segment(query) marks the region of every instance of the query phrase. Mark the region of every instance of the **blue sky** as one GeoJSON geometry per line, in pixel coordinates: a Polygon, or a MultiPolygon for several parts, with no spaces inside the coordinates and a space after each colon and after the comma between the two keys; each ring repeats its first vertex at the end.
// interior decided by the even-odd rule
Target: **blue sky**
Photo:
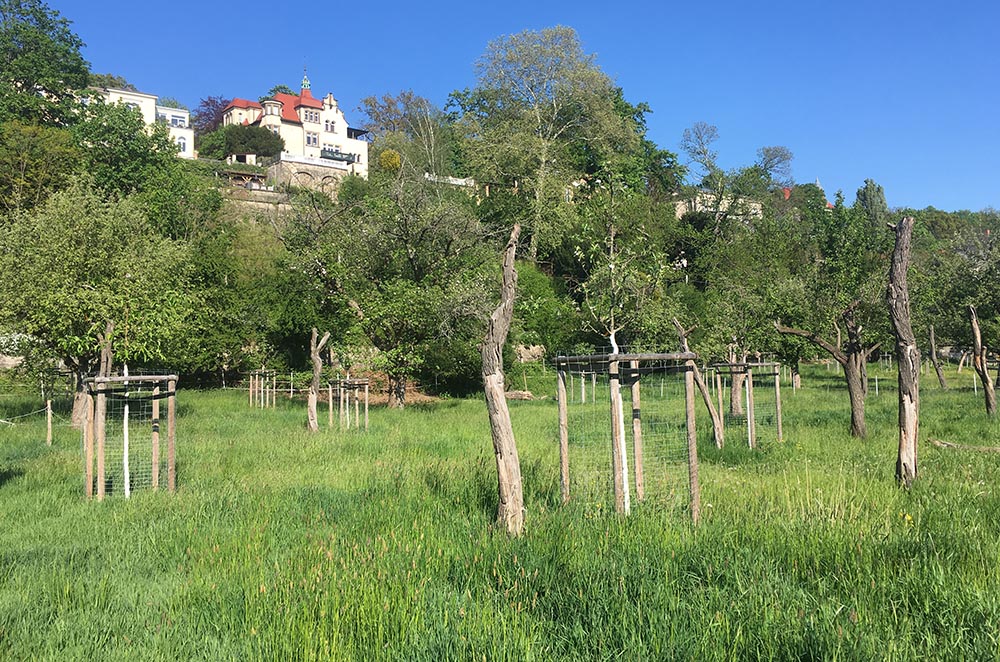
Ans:
{"type": "Polygon", "coordinates": [[[890,206],[935,207],[948,210],[1000,207],[1000,51],[995,34],[1000,26],[1000,2],[979,0],[946,3],[923,0],[720,2],[698,6],[694,3],[522,2],[325,2],[283,3],[248,0],[239,3],[181,0],[156,4],[126,0],[49,0],[49,5],[67,17],[87,45],[83,52],[95,72],[123,75],[144,92],[175,97],[192,108],[206,95],[257,97],[279,82],[297,89],[306,65],[316,95],[332,91],[353,122],[360,120],[356,107],[363,96],[410,89],[442,105],[450,91],[474,84],[473,64],[489,41],[501,35],[562,24],[576,28],[585,47],[624,90],[627,100],[650,103],[649,137],[662,147],[676,151],[684,129],[699,120],[718,126],[720,163],[730,168],[751,163],[759,146],[786,145],[794,154],[793,174],[799,183],[820,180],[830,198],[840,188],[850,202],[866,177],[883,185],[890,206]]]}

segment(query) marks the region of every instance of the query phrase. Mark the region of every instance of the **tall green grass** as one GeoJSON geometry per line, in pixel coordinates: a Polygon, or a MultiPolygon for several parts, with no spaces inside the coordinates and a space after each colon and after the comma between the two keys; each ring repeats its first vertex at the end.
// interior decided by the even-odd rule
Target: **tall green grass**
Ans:
{"type": "MultiPolygon", "coordinates": [[[[847,398],[838,376],[820,366],[807,371],[801,392],[785,389],[785,441],[750,450],[736,438],[718,451],[699,411],[703,523],[694,530],[679,512],[639,509],[627,520],[579,505],[561,506],[554,400],[511,403],[524,472],[528,530],[516,541],[494,530],[495,474],[484,404],[475,400],[449,400],[400,412],[373,409],[371,432],[304,431],[304,405],[280,399],[277,410],[250,410],[239,391],[180,392],[177,494],[146,492],[96,503],[83,501],[79,433],[60,425],[52,448],[45,447],[42,417],[29,417],[0,432],[0,659],[745,659],[995,659],[1000,657],[1000,456],[932,447],[929,436],[961,444],[1000,445],[999,423],[987,419],[965,371],[959,388],[941,392],[928,376],[923,381],[920,476],[913,490],[901,491],[894,483],[896,401],[890,372],[879,372],[881,395],[869,399],[869,440],[848,438],[847,398]]],[[[32,410],[31,395],[0,399],[0,418],[32,410]]],[[[528,375],[532,391],[554,392],[554,375],[528,375]]]]}

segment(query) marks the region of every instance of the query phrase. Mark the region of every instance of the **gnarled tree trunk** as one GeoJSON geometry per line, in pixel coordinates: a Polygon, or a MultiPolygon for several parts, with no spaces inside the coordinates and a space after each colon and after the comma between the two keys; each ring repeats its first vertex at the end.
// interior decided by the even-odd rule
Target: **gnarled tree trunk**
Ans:
{"type": "Polygon", "coordinates": [[[791,376],[793,391],[801,388],[801,376],[799,364],[798,360],[793,361],[790,366],[791,372],[791,376]]]}
{"type": "Polygon", "coordinates": [[[978,318],[975,306],[969,305],[969,310],[973,339],[972,365],[982,384],[987,415],[992,416],[996,414],[996,397],[993,382],[990,378],[987,362],[987,348],[983,344],[978,318]]]}
{"type": "Polygon", "coordinates": [[[406,376],[397,374],[390,374],[388,377],[388,400],[387,407],[393,409],[403,409],[405,405],[406,376]]]}
{"type": "MultiPolygon", "coordinates": [[[[895,245],[890,269],[887,293],[887,303],[896,340],[899,409],[898,413],[899,439],[896,472],[897,482],[906,487],[910,486],[917,475],[917,447],[919,423],[919,382],[921,358],[911,324],[907,276],[914,219],[906,217],[893,227],[895,234],[895,245]]],[[[933,327],[931,327],[932,348],[933,344],[933,327]]]]}
{"type": "Polygon", "coordinates": [[[510,329],[516,292],[517,276],[514,263],[520,228],[520,224],[514,224],[503,257],[503,275],[500,302],[489,318],[487,330],[481,348],[484,389],[496,461],[498,480],[498,501],[497,521],[504,526],[509,535],[518,536],[522,533],[524,521],[523,491],[518,453],[505,394],[502,351],[510,329]]]}
{"type": "MultiPolygon", "coordinates": [[[[865,348],[862,341],[861,327],[854,318],[854,310],[859,302],[854,302],[841,314],[847,330],[847,342],[844,350],[810,331],[782,326],[779,322],[775,322],[775,328],[779,333],[803,337],[830,354],[843,368],[851,406],[851,421],[850,432],[852,436],[862,438],[867,436],[864,405],[868,390],[867,379],[867,362],[870,355],[879,348],[879,343],[865,348]]],[[[841,329],[837,326],[838,337],[841,337],[841,329]]]]}
{"type": "MultiPolygon", "coordinates": [[[[743,388],[746,377],[745,373],[732,371],[731,376],[730,403],[730,414],[734,416],[741,416],[744,414],[743,393],[743,388]]],[[[747,354],[738,355],[735,350],[731,349],[729,357],[730,363],[745,363],[747,359],[747,354]]]]}
{"type": "Polygon", "coordinates": [[[948,386],[939,361],[935,336],[934,326],[930,324],[929,329],[930,355],[930,359],[935,371],[940,386],[942,390],[947,390],[948,386]]]}
{"type": "Polygon", "coordinates": [[[331,335],[327,331],[317,343],[318,331],[314,326],[311,331],[310,350],[310,355],[313,371],[308,395],[307,426],[311,432],[319,432],[317,412],[317,406],[322,366],[321,351],[331,335]]]}

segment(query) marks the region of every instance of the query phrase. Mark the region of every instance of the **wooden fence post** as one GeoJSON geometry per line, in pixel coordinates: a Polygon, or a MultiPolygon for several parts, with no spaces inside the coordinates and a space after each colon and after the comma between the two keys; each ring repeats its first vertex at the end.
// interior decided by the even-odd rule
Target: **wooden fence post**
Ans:
{"type": "Polygon", "coordinates": [[[569,500],[569,469],[568,446],[568,411],[566,381],[566,372],[560,367],[557,372],[557,387],[559,434],[559,444],[562,500],[565,505],[569,500]]]}
{"type": "Polygon", "coordinates": [[[176,455],[175,450],[176,386],[176,379],[169,379],[167,383],[168,400],[167,403],[167,429],[168,491],[172,493],[176,491],[176,455]]]}
{"type": "Polygon", "coordinates": [[[749,366],[746,368],[747,410],[746,416],[748,429],[748,438],[750,448],[756,448],[756,423],[754,397],[753,382],[753,370],[749,366]]]}
{"type": "Polygon", "coordinates": [[[46,421],[47,425],[46,444],[50,447],[52,444],[53,437],[52,426],[53,420],[52,403],[51,398],[46,398],[46,421]]]}
{"type": "Polygon", "coordinates": [[[333,413],[334,409],[333,400],[333,389],[332,382],[328,382],[328,427],[332,429],[333,427],[333,413]]]}
{"type": "Polygon", "coordinates": [[[614,359],[609,362],[609,379],[612,434],[612,468],[614,475],[614,492],[616,512],[628,515],[630,508],[627,457],[625,451],[623,409],[620,378],[619,362],[614,359]]]}
{"type": "Polygon", "coordinates": [[[782,404],[781,399],[780,373],[781,367],[779,363],[779,370],[775,377],[775,388],[776,412],[777,438],[778,442],[783,442],[782,404]]]}
{"type": "Polygon", "coordinates": [[[95,403],[95,399],[90,393],[88,388],[86,399],[86,405],[87,409],[84,432],[85,448],[85,493],[87,498],[92,499],[94,492],[94,469],[93,465],[94,461],[95,415],[94,409],[95,403]]]}
{"type": "Polygon", "coordinates": [[[692,522],[697,525],[700,518],[700,489],[698,472],[697,441],[695,411],[694,379],[693,368],[689,365],[685,372],[685,403],[688,455],[689,481],[689,493],[692,522]]]}
{"type": "Polygon", "coordinates": [[[364,386],[364,428],[367,433],[369,426],[369,384],[366,379],[364,386]]]}
{"type": "Polygon", "coordinates": [[[103,501],[105,494],[105,465],[106,417],[106,397],[105,390],[106,384],[102,382],[96,382],[97,392],[95,410],[95,431],[97,451],[97,501],[103,501]]]}
{"type": "Polygon", "coordinates": [[[151,474],[152,489],[157,491],[159,484],[159,465],[160,459],[159,442],[160,388],[158,384],[153,389],[152,409],[151,422],[152,426],[151,439],[151,455],[152,459],[151,474]]]}
{"type": "Polygon", "coordinates": [[[632,417],[633,458],[635,481],[636,497],[639,502],[644,499],[644,475],[643,452],[643,437],[641,421],[640,381],[639,364],[637,360],[631,360],[630,365],[631,376],[630,374],[632,417]]]}

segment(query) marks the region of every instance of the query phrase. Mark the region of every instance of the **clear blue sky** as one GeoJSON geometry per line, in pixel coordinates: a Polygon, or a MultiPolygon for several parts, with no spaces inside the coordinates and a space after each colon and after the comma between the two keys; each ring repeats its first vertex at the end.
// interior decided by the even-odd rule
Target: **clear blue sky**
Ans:
{"type": "Polygon", "coordinates": [[[490,40],[501,35],[562,24],[576,28],[585,47],[624,90],[627,100],[650,103],[649,137],[662,147],[676,151],[683,129],[701,120],[718,126],[720,162],[727,168],[751,163],[760,145],[785,145],[795,153],[794,176],[799,183],[820,180],[830,198],[841,188],[850,202],[866,177],[883,185],[890,206],[935,207],[948,210],[1000,207],[1000,4],[994,0],[958,2],[876,0],[739,2],[693,3],[522,2],[339,2],[285,3],[251,0],[235,3],[182,0],[156,4],[126,0],[49,0],[50,6],[64,14],[87,45],[83,52],[95,72],[123,75],[142,91],[177,98],[192,108],[206,95],[257,97],[279,82],[297,90],[305,64],[317,96],[332,90],[353,123],[359,122],[358,101],[365,96],[410,89],[442,105],[450,91],[474,84],[473,64],[490,40]]]}

